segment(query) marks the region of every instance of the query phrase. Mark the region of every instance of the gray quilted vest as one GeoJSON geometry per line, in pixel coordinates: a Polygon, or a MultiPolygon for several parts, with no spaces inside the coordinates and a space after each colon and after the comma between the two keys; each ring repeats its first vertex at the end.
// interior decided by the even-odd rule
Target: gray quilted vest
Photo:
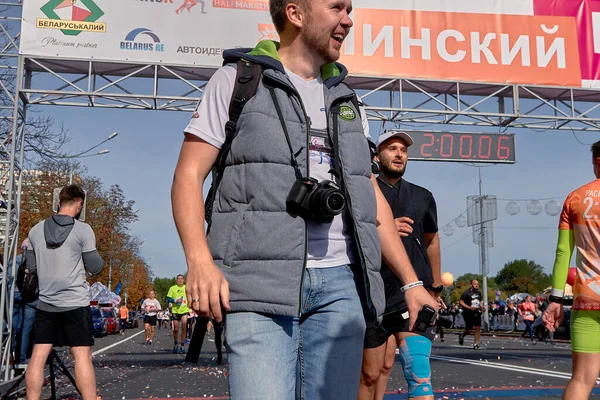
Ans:
{"type": "MultiPolygon", "coordinates": [[[[233,50],[224,52],[225,63],[234,63],[241,58],[264,66],[263,77],[255,96],[246,103],[236,126],[237,133],[226,160],[222,179],[216,192],[212,213],[212,225],[207,237],[214,261],[229,282],[231,310],[291,316],[300,316],[300,301],[307,256],[307,228],[304,219],[291,217],[286,211],[285,200],[296,177],[291,162],[290,150],[267,86],[274,87],[301,170],[308,176],[309,128],[300,98],[279,62],[274,42],[263,41],[253,51],[233,50]]],[[[385,306],[383,283],[380,275],[381,251],[376,225],[376,198],[371,180],[371,163],[369,146],[363,130],[359,112],[352,101],[354,93],[343,81],[346,71],[342,65],[327,65],[332,76],[327,79],[323,72],[329,133],[337,126],[343,179],[355,240],[355,273],[361,283],[359,291],[366,301],[367,319],[382,315],[385,306]]]]}

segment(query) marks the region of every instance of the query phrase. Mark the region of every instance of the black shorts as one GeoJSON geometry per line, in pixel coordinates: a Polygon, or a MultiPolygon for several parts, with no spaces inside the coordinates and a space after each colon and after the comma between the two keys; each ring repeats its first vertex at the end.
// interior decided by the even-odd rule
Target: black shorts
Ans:
{"type": "MultiPolygon", "coordinates": [[[[376,324],[368,324],[365,334],[364,348],[368,349],[378,347],[385,343],[392,334],[403,332],[411,332],[409,329],[409,322],[407,308],[397,310],[384,315],[382,323],[380,325],[376,324]]],[[[435,336],[437,328],[438,327],[435,326],[425,329],[425,332],[413,332],[432,340],[435,336]]]]}
{"type": "Polygon", "coordinates": [[[172,320],[175,321],[181,321],[182,317],[186,317],[190,314],[186,313],[182,314],[177,314],[173,313],[172,316],[172,320]]]}
{"type": "Polygon", "coordinates": [[[475,327],[481,327],[481,313],[476,313],[464,310],[463,311],[463,316],[465,323],[465,329],[472,329],[475,327]]]}
{"type": "Polygon", "coordinates": [[[368,323],[366,328],[364,342],[364,349],[371,349],[379,347],[387,341],[392,334],[386,330],[379,324],[375,322],[376,323],[368,323]]]}
{"type": "Polygon", "coordinates": [[[121,325],[121,329],[124,329],[126,327],[127,319],[120,318],[122,319],[120,319],[121,325]]]}
{"type": "Polygon", "coordinates": [[[156,326],[157,322],[157,315],[150,316],[146,315],[144,318],[144,324],[148,324],[152,326],[156,326]]]}
{"type": "Polygon", "coordinates": [[[50,312],[37,309],[33,330],[34,334],[34,344],[51,344],[58,347],[67,346],[72,347],[83,346],[90,347],[94,345],[93,324],[91,309],[87,306],[68,311],[60,312],[50,312]]]}

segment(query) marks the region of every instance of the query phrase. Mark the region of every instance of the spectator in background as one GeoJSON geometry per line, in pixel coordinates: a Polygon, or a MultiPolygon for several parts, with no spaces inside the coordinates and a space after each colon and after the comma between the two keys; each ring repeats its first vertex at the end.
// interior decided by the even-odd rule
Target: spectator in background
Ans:
{"type": "Polygon", "coordinates": [[[507,312],[506,312],[514,321],[513,326],[513,330],[517,330],[518,328],[518,312],[517,314],[516,308],[512,300],[508,300],[507,305],[507,312]]]}
{"type": "Polygon", "coordinates": [[[493,333],[497,329],[498,325],[498,321],[499,309],[498,305],[495,301],[490,304],[489,312],[490,316],[490,328],[493,333]]]}
{"type": "Polygon", "coordinates": [[[129,311],[125,303],[123,303],[123,305],[119,308],[120,322],[121,331],[121,335],[125,335],[125,331],[126,325],[129,319],[129,311]]]}
{"type": "Polygon", "coordinates": [[[498,313],[499,316],[502,316],[506,314],[506,303],[501,299],[503,298],[499,298],[498,305],[499,312],[498,313]]]}
{"type": "Polygon", "coordinates": [[[526,327],[525,331],[521,337],[524,337],[528,332],[533,345],[537,344],[534,339],[532,325],[535,319],[536,307],[535,303],[531,302],[531,296],[527,296],[518,308],[518,314],[522,317],[526,327]]]}
{"type": "MultiPolygon", "coordinates": [[[[19,364],[27,361],[28,349],[35,318],[38,301],[38,296],[31,297],[23,296],[19,290],[18,285],[15,285],[15,291],[13,305],[13,324],[12,349],[14,356],[14,363],[19,364]]],[[[25,239],[21,246],[21,255],[17,255],[17,267],[20,266],[23,260],[23,255],[29,246],[29,240],[25,239]]],[[[9,262],[9,271],[12,270],[12,258],[9,262]]]]}

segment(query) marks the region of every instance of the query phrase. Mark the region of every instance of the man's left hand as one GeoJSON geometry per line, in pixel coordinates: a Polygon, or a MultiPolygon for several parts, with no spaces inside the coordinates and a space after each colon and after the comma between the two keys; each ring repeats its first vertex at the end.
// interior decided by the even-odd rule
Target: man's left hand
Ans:
{"type": "Polygon", "coordinates": [[[420,311],[425,305],[428,305],[437,311],[439,305],[437,301],[426,291],[424,287],[418,286],[410,289],[405,292],[405,299],[409,313],[409,331],[412,331],[417,318],[420,311]]]}
{"type": "Polygon", "coordinates": [[[434,290],[430,290],[429,293],[433,299],[437,302],[437,308],[438,308],[442,307],[443,303],[443,301],[441,297],[440,292],[438,292],[434,290]]]}

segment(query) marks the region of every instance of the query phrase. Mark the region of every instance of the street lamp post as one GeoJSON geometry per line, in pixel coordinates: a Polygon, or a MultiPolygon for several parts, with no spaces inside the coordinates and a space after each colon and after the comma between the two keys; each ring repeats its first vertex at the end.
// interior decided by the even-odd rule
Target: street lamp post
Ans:
{"type": "MultiPolygon", "coordinates": [[[[106,154],[110,152],[107,148],[96,153],[88,155],[83,155],[76,157],[72,157],[70,156],[65,158],[80,158],[97,156],[106,154]]],[[[73,181],[73,177],[74,171],[70,162],[69,165],[69,185],[71,185],[73,181]]]]}
{"type": "MultiPolygon", "coordinates": [[[[80,158],[90,157],[102,155],[106,154],[110,152],[107,148],[92,154],[88,153],[110,140],[114,139],[118,134],[118,132],[112,132],[107,138],[95,145],[88,149],[72,155],[55,155],[56,158],[68,159],[70,160],[80,158]]],[[[70,161],[68,165],[69,169],[69,185],[71,185],[73,181],[73,175],[74,173],[72,165],[70,161]]]]}

